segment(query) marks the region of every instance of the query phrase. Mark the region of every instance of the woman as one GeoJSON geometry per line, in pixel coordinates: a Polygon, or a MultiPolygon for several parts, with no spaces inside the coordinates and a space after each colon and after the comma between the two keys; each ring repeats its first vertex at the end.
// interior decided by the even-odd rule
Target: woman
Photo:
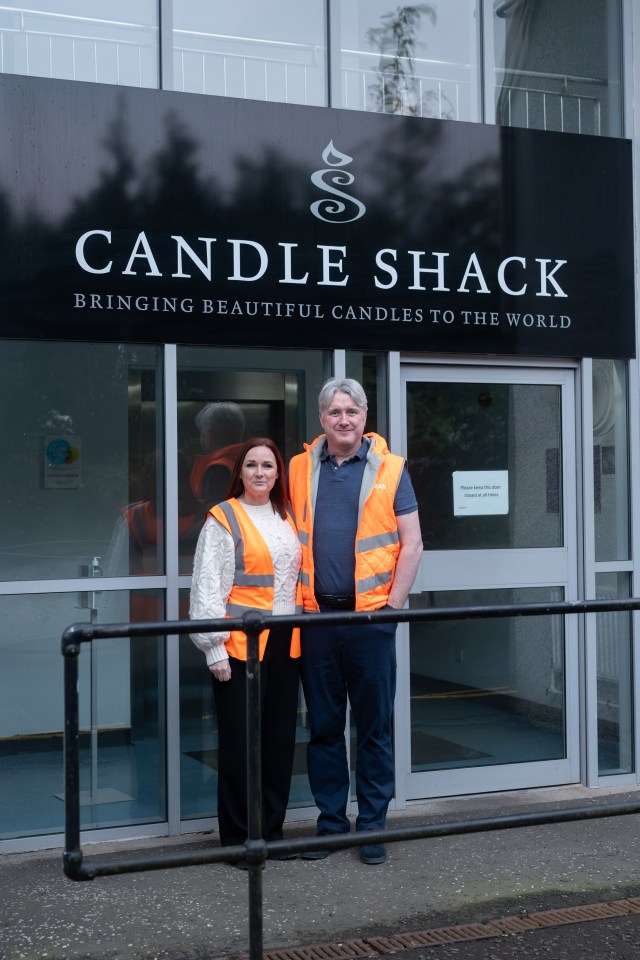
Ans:
{"type": "MultiPolygon", "coordinates": [[[[229,499],[210,509],[196,547],[190,605],[190,619],[208,619],[240,615],[249,608],[280,615],[296,613],[301,552],[295,528],[286,511],[286,485],[283,459],[273,440],[255,437],[245,442],[239,451],[229,485],[229,499]],[[250,576],[254,585],[246,583],[250,576]]],[[[222,845],[242,844],[247,837],[246,717],[246,636],[241,630],[222,633],[192,633],[192,641],[204,652],[211,673],[218,724],[218,810],[220,837],[222,845]]],[[[295,744],[300,648],[298,629],[276,627],[260,633],[263,820],[263,835],[266,840],[281,840],[289,792],[295,744]]],[[[246,861],[236,865],[246,869],[246,861]]]]}

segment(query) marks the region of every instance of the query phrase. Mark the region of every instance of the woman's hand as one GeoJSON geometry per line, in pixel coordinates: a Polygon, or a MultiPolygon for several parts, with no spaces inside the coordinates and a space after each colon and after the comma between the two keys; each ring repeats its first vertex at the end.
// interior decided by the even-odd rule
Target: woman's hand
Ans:
{"type": "Polygon", "coordinates": [[[229,681],[231,678],[231,670],[228,658],[209,665],[209,669],[215,678],[220,681],[229,681]]]}

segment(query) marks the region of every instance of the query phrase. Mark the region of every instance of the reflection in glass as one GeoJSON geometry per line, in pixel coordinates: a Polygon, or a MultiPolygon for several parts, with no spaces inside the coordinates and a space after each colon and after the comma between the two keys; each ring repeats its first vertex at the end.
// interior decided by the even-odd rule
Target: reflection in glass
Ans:
{"type": "Polygon", "coordinates": [[[386,438],[388,431],[387,406],[387,380],[386,355],[381,353],[354,351],[346,351],[346,376],[357,380],[364,388],[367,397],[368,411],[366,426],[366,432],[374,431],[386,438]]]}
{"type": "Polygon", "coordinates": [[[164,510],[161,447],[161,404],[155,397],[162,354],[157,347],[113,344],[4,341],[0,359],[0,405],[6,462],[0,474],[0,580],[60,579],[99,575],[110,576],[162,572],[164,565],[163,534],[157,523],[164,510]],[[134,519],[130,507],[146,504],[134,519]]]}
{"type": "MultiPolygon", "coordinates": [[[[302,449],[302,443],[315,437],[320,432],[317,409],[317,396],[327,373],[327,357],[318,351],[184,347],[178,348],[178,444],[202,520],[210,507],[225,497],[238,443],[253,436],[269,436],[277,443],[286,462],[302,449]]],[[[185,547],[184,573],[191,572],[185,547]]]]}
{"type": "MultiPolygon", "coordinates": [[[[557,759],[566,756],[565,731],[565,671],[563,618],[555,616],[525,618],[447,621],[411,624],[410,633],[411,705],[411,771],[419,771],[530,762],[557,759]]],[[[478,591],[451,591],[410,596],[410,608],[490,605],[558,601],[563,599],[561,588],[528,588],[478,591]]]]}
{"type": "Polygon", "coordinates": [[[595,554],[596,561],[624,560],[629,558],[630,544],[628,435],[627,382],[627,366],[625,361],[594,359],[593,365],[594,496],[595,554]]]}
{"type": "Polygon", "coordinates": [[[342,78],[342,106],[351,109],[442,119],[477,120],[474,86],[477,82],[476,27],[477,0],[434,0],[424,3],[398,5],[387,0],[343,0],[340,19],[342,78]]]}
{"type": "Polygon", "coordinates": [[[422,531],[426,548],[434,550],[560,547],[563,541],[563,519],[561,458],[561,390],[560,386],[531,384],[407,382],[407,444],[409,468],[418,499],[422,531]],[[508,471],[508,513],[489,515],[454,515],[453,494],[454,473],[462,471],[508,471]]]}
{"type": "Polygon", "coordinates": [[[158,4],[152,0],[113,0],[100,6],[100,17],[92,16],[96,6],[83,0],[35,0],[26,4],[21,0],[5,0],[0,9],[0,72],[36,76],[152,88],[158,86],[158,4]]]}
{"type": "Polygon", "coordinates": [[[232,3],[203,3],[199,0],[181,0],[173,3],[174,84],[176,90],[242,98],[314,105],[326,105],[326,65],[325,12],[323,0],[279,0],[278,4],[267,4],[260,0],[238,0],[232,3]]]}
{"type": "Polygon", "coordinates": [[[493,0],[493,16],[496,94],[496,122],[507,125],[568,132],[616,136],[622,135],[622,109],[620,5],[618,0],[562,0],[493,0]]]}
{"type": "MultiPolygon", "coordinates": [[[[632,676],[632,621],[630,612],[611,612],[596,614],[597,635],[598,770],[601,776],[630,773],[634,771],[632,676]]],[[[601,573],[596,575],[596,599],[621,599],[630,597],[630,579],[627,573],[601,573]]]]}
{"type": "MultiPolygon", "coordinates": [[[[63,630],[72,622],[124,622],[139,619],[153,609],[155,619],[165,616],[161,592],[88,592],[79,593],[12,596],[0,599],[0,657],[4,666],[0,674],[0,741],[2,756],[0,787],[3,838],[61,832],[64,828],[64,788],[62,750],[64,722],[63,675],[60,639],[63,630]]],[[[83,829],[161,821],[166,819],[164,675],[164,643],[162,637],[139,640],[113,639],[82,645],[79,662],[81,825],[83,829]]]]}

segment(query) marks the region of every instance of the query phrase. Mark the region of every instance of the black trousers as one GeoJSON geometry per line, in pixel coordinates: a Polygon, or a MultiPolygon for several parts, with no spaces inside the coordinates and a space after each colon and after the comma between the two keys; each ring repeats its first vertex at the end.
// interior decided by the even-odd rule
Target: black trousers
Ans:
{"type": "MultiPolygon", "coordinates": [[[[288,803],[294,755],[299,685],[299,659],[289,656],[291,628],[271,629],[263,659],[260,664],[262,785],[263,793],[263,837],[267,840],[283,839],[282,829],[288,803]]],[[[223,846],[244,843],[248,836],[246,753],[246,662],[230,657],[231,680],[219,681],[212,677],[218,725],[218,812],[220,839],[223,846]]]]}

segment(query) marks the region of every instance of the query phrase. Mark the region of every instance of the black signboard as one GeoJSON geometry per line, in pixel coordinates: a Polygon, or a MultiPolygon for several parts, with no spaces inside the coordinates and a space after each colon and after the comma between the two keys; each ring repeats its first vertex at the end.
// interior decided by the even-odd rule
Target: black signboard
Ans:
{"type": "Polygon", "coordinates": [[[549,356],[633,357],[634,353],[633,252],[631,144],[622,140],[88,84],[6,76],[0,77],[0,337],[363,349],[549,356]]]}

